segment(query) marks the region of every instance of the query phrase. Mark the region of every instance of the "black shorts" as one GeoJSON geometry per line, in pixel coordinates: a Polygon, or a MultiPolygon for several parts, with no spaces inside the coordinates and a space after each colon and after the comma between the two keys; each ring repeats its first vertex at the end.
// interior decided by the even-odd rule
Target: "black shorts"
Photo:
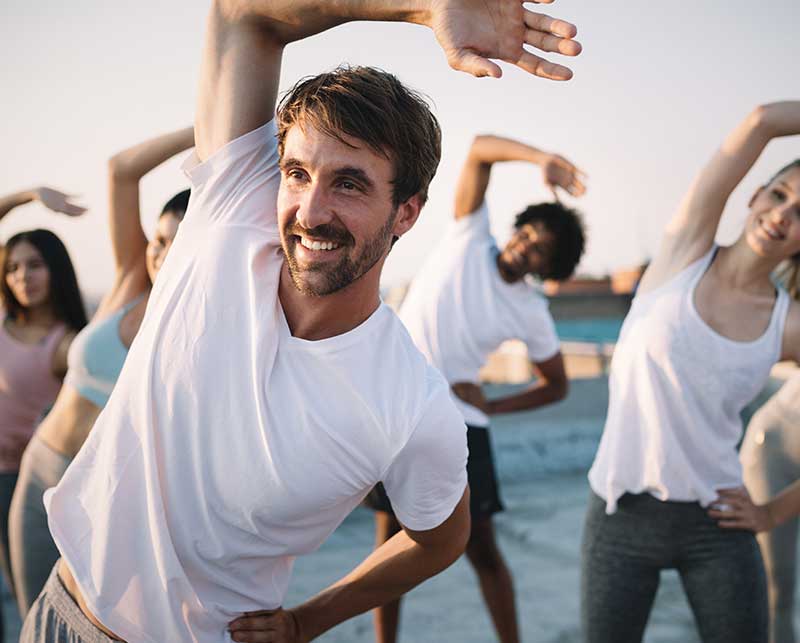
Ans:
{"type": "MultiPolygon", "coordinates": [[[[486,518],[504,509],[500,499],[488,427],[476,427],[467,425],[468,454],[467,467],[468,482],[470,487],[470,509],[473,519],[486,518]]],[[[393,514],[391,503],[382,484],[378,483],[369,493],[364,501],[365,506],[377,511],[382,511],[393,514]]]]}

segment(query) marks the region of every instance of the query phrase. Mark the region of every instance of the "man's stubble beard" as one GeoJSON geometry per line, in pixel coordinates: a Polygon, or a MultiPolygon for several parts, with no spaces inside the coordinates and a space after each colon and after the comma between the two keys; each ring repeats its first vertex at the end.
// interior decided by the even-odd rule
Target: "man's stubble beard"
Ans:
{"type": "MultiPolygon", "coordinates": [[[[396,207],[384,227],[371,239],[366,242],[359,256],[353,259],[348,252],[344,252],[340,260],[334,265],[321,264],[304,269],[300,267],[294,255],[294,248],[300,242],[295,240],[288,242],[286,240],[294,237],[286,233],[281,245],[291,280],[295,288],[303,294],[318,297],[329,295],[342,290],[362,277],[384,256],[384,252],[391,246],[392,236],[391,232],[397,215],[396,207]],[[310,273],[325,276],[323,283],[319,284],[314,280],[303,279],[303,276],[310,273]]],[[[322,240],[326,238],[320,235],[311,235],[322,240]]],[[[341,240],[329,238],[328,240],[337,242],[341,240]]],[[[345,245],[345,250],[350,249],[345,245]]]]}

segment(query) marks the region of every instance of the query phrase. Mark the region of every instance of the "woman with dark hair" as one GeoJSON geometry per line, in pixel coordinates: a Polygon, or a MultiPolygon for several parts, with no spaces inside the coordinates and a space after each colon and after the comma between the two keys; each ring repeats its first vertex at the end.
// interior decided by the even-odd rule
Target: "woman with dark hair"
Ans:
{"type": "Polygon", "coordinates": [[[145,142],[117,154],[109,161],[110,195],[110,231],[116,271],[113,287],[102,301],[92,321],[76,338],[69,352],[67,373],[63,387],[51,411],[39,426],[24,455],[10,514],[11,554],[17,600],[23,618],[43,587],[58,555],[49,533],[42,497],[46,489],[57,484],[69,464],[80,448],[109,397],[143,317],[153,282],[166,256],[188,205],[189,189],[177,194],[165,205],[159,217],[155,237],[148,242],[140,222],[139,181],[153,169],[172,157],[194,145],[193,128],[186,128],[145,142]]]}
{"type": "Polygon", "coordinates": [[[589,476],[592,491],[584,531],[582,583],[582,623],[587,643],[641,641],[659,582],[661,569],[678,570],[703,642],[760,643],[767,642],[767,596],[763,562],[752,530],[727,529],[717,521],[741,493],[743,474],[736,447],[742,436],[741,410],[762,390],[776,361],[800,359],[800,302],[792,302],[786,290],[776,287],[770,277],[778,267],[800,255],[800,166],[790,164],[753,194],[742,234],[732,246],[716,246],[715,235],[727,200],[771,139],[800,134],[800,101],[789,101],[757,107],[730,135],[696,179],[665,233],[660,249],[646,271],[621,332],[611,365],[609,410],[601,443],[589,476]]]}
{"type": "MultiPolygon", "coordinates": [[[[0,331],[0,565],[8,587],[13,588],[9,557],[8,526],[9,507],[18,475],[22,454],[34,431],[36,422],[41,415],[55,400],[67,369],[66,358],[70,343],[87,321],[75,273],[67,251],[60,239],[50,231],[37,229],[14,234],[0,251],[0,316],[2,320],[0,331]]],[[[74,216],[82,214],[85,209],[72,203],[66,194],[44,187],[0,198],[0,220],[17,206],[37,200],[51,210],[74,216]]],[[[0,640],[2,640],[2,616],[0,612],[0,640]]]]}

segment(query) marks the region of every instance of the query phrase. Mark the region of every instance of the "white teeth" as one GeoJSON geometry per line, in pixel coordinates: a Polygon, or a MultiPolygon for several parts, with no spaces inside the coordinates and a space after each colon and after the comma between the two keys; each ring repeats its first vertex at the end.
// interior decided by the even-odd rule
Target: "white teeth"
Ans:
{"type": "Polygon", "coordinates": [[[309,240],[303,237],[300,237],[300,241],[302,245],[306,248],[317,251],[322,250],[331,250],[336,249],[340,246],[332,242],[325,242],[315,241],[309,240]]]}

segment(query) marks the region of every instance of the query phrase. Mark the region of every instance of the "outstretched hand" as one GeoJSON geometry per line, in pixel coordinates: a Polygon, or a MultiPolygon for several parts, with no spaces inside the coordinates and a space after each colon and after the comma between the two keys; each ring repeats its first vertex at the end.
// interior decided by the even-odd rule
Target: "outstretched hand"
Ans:
{"type": "Polygon", "coordinates": [[[770,530],[775,526],[774,521],[766,506],[753,503],[746,488],[740,488],[720,490],[718,499],[712,505],[708,512],[709,516],[717,520],[720,527],[731,529],[749,530],[757,533],[770,530]]]}
{"type": "Polygon", "coordinates": [[[71,216],[79,216],[86,212],[86,208],[73,202],[75,196],[67,194],[51,188],[43,187],[39,187],[32,191],[36,199],[49,209],[53,211],[62,213],[71,216]]]}
{"type": "Polygon", "coordinates": [[[229,630],[233,641],[243,643],[306,643],[306,639],[301,634],[299,624],[293,612],[289,610],[278,609],[246,613],[229,624],[229,630]]]}
{"type": "Polygon", "coordinates": [[[583,181],[587,178],[586,173],[559,155],[551,154],[542,165],[542,171],[545,183],[553,194],[555,200],[559,202],[559,198],[556,187],[564,190],[574,197],[579,197],[586,193],[586,187],[583,181]]]}
{"type": "MultiPolygon", "coordinates": [[[[552,63],[526,50],[523,45],[529,45],[543,52],[555,52],[569,56],[576,56],[581,52],[582,46],[573,39],[578,31],[573,24],[528,10],[520,0],[432,0],[430,25],[452,68],[480,77],[487,76],[499,78],[503,71],[492,59],[501,60],[514,64],[530,74],[553,80],[569,80],[573,75],[571,70],[563,65],[552,63]]],[[[554,0],[539,0],[539,3],[548,4],[554,0]]]]}

